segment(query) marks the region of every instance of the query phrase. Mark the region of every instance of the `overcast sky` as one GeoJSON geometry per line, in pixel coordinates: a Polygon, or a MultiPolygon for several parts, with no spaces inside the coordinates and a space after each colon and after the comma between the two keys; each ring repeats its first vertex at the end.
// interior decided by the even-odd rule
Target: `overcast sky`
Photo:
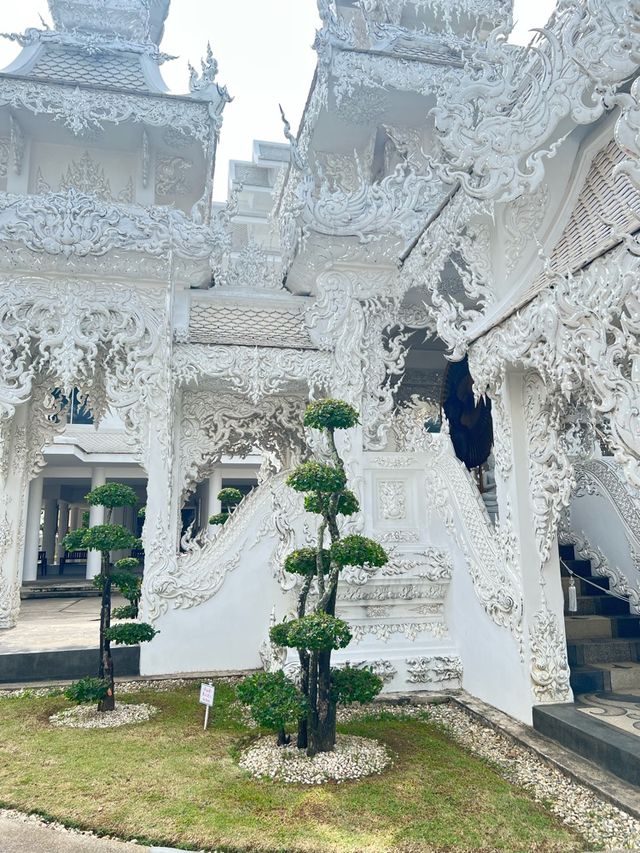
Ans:
{"type": "MultiPolygon", "coordinates": [[[[315,65],[315,54],[311,48],[318,21],[315,0],[172,0],[162,49],[181,58],[163,65],[164,76],[173,91],[187,91],[187,60],[197,66],[209,39],[219,64],[219,81],[227,86],[234,99],[225,109],[215,188],[216,198],[226,197],[228,159],[250,159],[252,139],[283,140],[277,103],[281,102],[293,126],[297,126],[306,98],[315,65]]],[[[4,32],[21,31],[30,26],[40,26],[39,15],[50,22],[46,0],[22,0],[18,3],[0,0],[0,30],[4,32]]],[[[528,29],[545,25],[556,0],[515,0],[515,17],[518,22],[512,40],[526,43],[528,29]]],[[[0,68],[6,67],[20,49],[12,42],[0,39],[0,68]]]]}

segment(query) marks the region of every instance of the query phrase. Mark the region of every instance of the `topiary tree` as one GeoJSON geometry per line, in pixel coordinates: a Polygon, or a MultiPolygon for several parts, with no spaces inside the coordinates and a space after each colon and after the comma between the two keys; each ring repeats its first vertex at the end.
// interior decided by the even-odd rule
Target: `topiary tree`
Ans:
{"type": "MultiPolygon", "coordinates": [[[[85,497],[90,506],[102,506],[106,508],[106,523],[89,527],[83,527],[68,534],[64,540],[64,547],[68,550],[84,549],[101,551],[101,572],[93,581],[101,591],[100,630],[100,660],[98,676],[104,689],[100,691],[96,689],[95,696],[99,694],[98,710],[105,712],[115,710],[114,674],[110,643],[133,645],[152,639],[156,632],[150,625],[138,624],[111,627],[111,604],[112,586],[118,582],[117,577],[125,587],[134,577],[131,562],[128,558],[115,565],[121,569],[114,573],[110,561],[110,551],[139,547],[141,541],[124,526],[110,523],[113,508],[137,505],[137,494],[127,485],[116,483],[108,483],[93,490],[85,497]]],[[[86,695],[86,691],[80,690],[75,693],[86,695]]],[[[75,695],[72,688],[68,696],[75,695]]]]}
{"type": "Polygon", "coordinates": [[[231,515],[242,501],[244,496],[240,490],[232,487],[225,487],[218,493],[217,498],[222,505],[223,509],[221,512],[213,515],[209,518],[209,524],[216,525],[224,525],[231,515]]]}
{"type": "Polygon", "coordinates": [[[299,465],[287,479],[288,486],[305,494],[305,509],[320,516],[316,547],[297,550],[287,556],[284,563],[286,571],[302,576],[297,607],[297,618],[273,626],[270,631],[271,641],[276,645],[297,649],[300,663],[300,690],[306,701],[307,714],[299,720],[297,746],[312,755],[334,749],[336,733],[336,706],[339,701],[370,701],[382,688],[382,681],[366,670],[331,670],[332,650],[346,647],[352,636],[347,623],[335,616],[336,597],[340,573],[345,566],[383,566],[388,560],[385,550],[375,541],[356,535],[341,537],[337,516],[349,516],[359,511],[356,496],[346,488],[347,476],[335,443],[335,430],[353,428],[358,422],[358,414],[351,406],[341,400],[325,399],[310,404],[305,412],[304,425],[325,432],[331,456],[331,464],[312,461],[299,465]],[[318,598],[308,613],[309,595],[315,583],[318,598]]]}
{"type": "Polygon", "coordinates": [[[236,688],[236,693],[240,701],[249,706],[253,718],[258,725],[277,732],[279,745],[287,745],[291,740],[286,730],[289,725],[296,725],[298,721],[307,711],[306,699],[291,679],[287,678],[282,670],[272,673],[264,672],[255,674],[243,680],[236,688]]]}

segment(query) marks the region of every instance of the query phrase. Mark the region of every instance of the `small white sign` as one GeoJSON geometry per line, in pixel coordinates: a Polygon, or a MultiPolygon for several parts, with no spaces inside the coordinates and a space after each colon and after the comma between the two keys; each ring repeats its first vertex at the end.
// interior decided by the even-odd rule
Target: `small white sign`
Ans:
{"type": "Polygon", "coordinates": [[[200,703],[205,705],[209,707],[212,707],[214,703],[215,690],[215,686],[210,684],[201,684],[200,693],[200,703]]]}
{"type": "Polygon", "coordinates": [[[201,684],[200,693],[200,703],[205,705],[204,731],[207,728],[209,716],[209,712],[214,703],[215,689],[214,685],[208,684],[201,684]]]}

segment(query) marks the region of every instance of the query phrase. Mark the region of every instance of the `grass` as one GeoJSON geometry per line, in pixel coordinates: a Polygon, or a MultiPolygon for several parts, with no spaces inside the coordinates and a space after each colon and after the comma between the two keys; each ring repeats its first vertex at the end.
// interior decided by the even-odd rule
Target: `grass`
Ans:
{"type": "Polygon", "coordinates": [[[357,721],[341,727],[343,732],[377,738],[387,744],[396,755],[394,766],[380,775],[356,782],[310,788],[253,780],[234,763],[240,746],[251,736],[232,707],[233,689],[225,683],[219,684],[209,730],[203,732],[197,685],[157,693],[145,692],[119,697],[125,701],[148,702],[162,709],[150,722],[112,730],[76,730],[51,728],[47,717],[69,705],[63,697],[0,699],[0,801],[4,806],[44,815],[66,824],[153,844],[198,849],[292,853],[426,853],[432,851],[564,851],[583,849],[580,839],[526,794],[503,780],[494,768],[457,746],[442,729],[423,721],[390,719],[357,721]]]}

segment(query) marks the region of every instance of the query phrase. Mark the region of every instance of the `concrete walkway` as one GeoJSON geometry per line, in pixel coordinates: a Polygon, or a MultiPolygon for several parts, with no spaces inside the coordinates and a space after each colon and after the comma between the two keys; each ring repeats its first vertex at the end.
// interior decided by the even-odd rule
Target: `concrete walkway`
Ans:
{"type": "Polygon", "coordinates": [[[89,834],[68,830],[58,825],[49,825],[35,817],[0,809],[0,853],[170,853],[171,848],[151,848],[135,844],[99,838],[89,834]]]}
{"type": "MultiPolygon", "coordinates": [[[[22,602],[18,623],[15,628],[0,631],[0,653],[10,653],[55,650],[70,648],[97,648],[99,643],[99,626],[100,598],[96,596],[91,598],[63,598],[27,599],[22,602]]],[[[112,600],[114,608],[127,602],[117,593],[112,600]]]]}

